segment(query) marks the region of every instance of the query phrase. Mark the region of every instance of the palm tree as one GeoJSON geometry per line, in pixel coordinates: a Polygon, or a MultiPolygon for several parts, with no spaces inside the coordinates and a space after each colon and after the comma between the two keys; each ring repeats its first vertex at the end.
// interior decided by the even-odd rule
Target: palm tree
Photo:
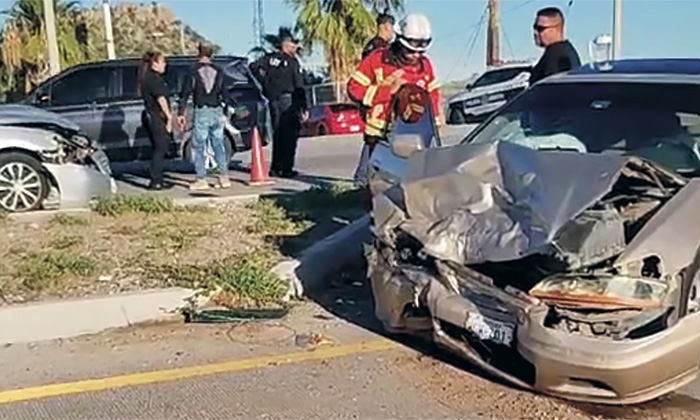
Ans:
{"type": "Polygon", "coordinates": [[[315,44],[322,44],[331,72],[331,78],[336,81],[342,81],[348,78],[355,68],[359,61],[363,47],[376,30],[375,17],[378,11],[402,10],[404,0],[287,0],[297,14],[297,27],[301,32],[304,45],[310,52],[315,44]]]}
{"type": "MultiPolygon", "coordinates": [[[[9,11],[3,12],[8,16],[2,31],[2,43],[1,50],[3,63],[2,72],[3,88],[18,88],[22,78],[24,83],[23,89],[26,93],[42,80],[48,76],[47,48],[45,33],[43,5],[43,0],[18,0],[9,11]]],[[[77,11],[77,2],[69,2],[61,0],[55,0],[55,8],[57,19],[57,34],[61,64],[63,66],[69,66],[77,64],[83,57],[84,53],[76,38],[74,21],[77,11]]]]}

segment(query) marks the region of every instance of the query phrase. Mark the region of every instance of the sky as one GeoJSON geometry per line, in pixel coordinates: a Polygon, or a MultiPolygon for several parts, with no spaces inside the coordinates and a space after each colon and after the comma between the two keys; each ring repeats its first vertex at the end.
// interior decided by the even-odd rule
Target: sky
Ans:
{"type": "MultiPolygon", "coordinates": [[[[700,0],[623,0],[622,57],[700,57],[700,0]]],[[[486,24],[479,25],[488,0],[406,0],[406,13],[424,13],[432,22],[434,43],[429,54],[433,60],[439,77],[444,80],[462,80],[485,69],[486,24]]],[[[574,0],[569,7],[569,0],[501,0],[501,53],[503,59],[537,59],[542,52],[533,45],[532,26],[536,11],[542,7],[557,6],[567,13],[567,35],[578,50],[584,62],[588,61],[588,44],[596,35],[611,34],[613,0],[574,0]]],[[[223,47],[225,53],[244,55],[253,45],[253,0],[163,0],[159,2],[170,7],[177,16],[199,32],[223,47]]],[[[266,32],[275,32],[280,25],[294,26],[295,18],[294,11],[282,0],[264,0],[263,7],[266,32]]],[[[9,0],[0,0],[0,10],[6,10],[13,2],[9,0]]],[[[85,6],[102,4],[97,0],[82,0],[85,6]]],[[[323,59],[318,52],[307,61],[319,62],[323,59]]],[[[129,0],[111,0],[112,4],[129,0]]]]}

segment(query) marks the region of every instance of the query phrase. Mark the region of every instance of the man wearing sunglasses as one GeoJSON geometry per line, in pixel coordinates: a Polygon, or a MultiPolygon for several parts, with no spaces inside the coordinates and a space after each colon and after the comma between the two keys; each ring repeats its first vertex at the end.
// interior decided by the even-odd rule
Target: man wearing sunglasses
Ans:
{"type": "Polygon", "coordinates": [[[361,62],[357,70],[348,82],[347,89],[349,97],[366,108],[364,146],[355,176],[356,183],[362,187],[367,187],[369,179],[369,159],[376,144],[385,138],[390,116],[390,104],[395,93],[404,85],[416,85],[429,93],[435,118],[439,120],[440,96],[431,61],[425,54],[432,43],[430,23],[425,16],[417,14],[409,14],[399,22],[395,39],[389,47],[374,51],[361,62]]]}
{"type": "Polygon", "coordinates": [[[565,72],[578,67],[581,65],[579,55],[571,43],[565,39],[564,32],[564,16],[559,8],[552,7],[541,9],[537,14],[536,22],[533,24],[535,44],[540,47],[545,48],[545,52],[539,61],[532,70],[530,81],[531,85],[538,81],[556,73],[565,72]]]}

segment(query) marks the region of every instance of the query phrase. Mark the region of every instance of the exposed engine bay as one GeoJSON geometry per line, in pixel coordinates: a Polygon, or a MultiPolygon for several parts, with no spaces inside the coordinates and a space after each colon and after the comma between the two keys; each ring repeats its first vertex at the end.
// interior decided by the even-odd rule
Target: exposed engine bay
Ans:
{"type": "Polygon", "coordinates": [[[515,144],[495,143],[422,150],[411,157],[401,183],[377,192],[374,199],[374,246],[368,257],[377,315],[390,331],[430,335],[434,341],[492,374],[516,385],[567,398],[601,403],[634,403],[654,398],[685,384],[697,374],[700,357],[700,257],[700,180],[686,180],[643,159],[613,155],[532,150],[515,144]]]}

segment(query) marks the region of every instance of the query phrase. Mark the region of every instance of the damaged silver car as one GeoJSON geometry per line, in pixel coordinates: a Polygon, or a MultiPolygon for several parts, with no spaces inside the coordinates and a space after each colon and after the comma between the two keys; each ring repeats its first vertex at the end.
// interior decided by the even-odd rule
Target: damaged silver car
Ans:
{"type": "Polygon", "coordinates": [[[515,386],[573,400],[613,404],[633,404],[653,399],[687,384],[698,375],[700,353],[700,180],[687,177],[700,171],[700,156],[693,128],[700,120],[700,61],[695,75],[669,74],[669,66],[642,63],[645,73],[630,71],[629,62],[606,74],[583,70],[540,83],[500,111],[457,146],[439,147],[437,132],[424,129],[432,125],[429,113],[417,124],[397,121],[387,143],[376,149],[373,159],[374,243],[368,256],[376,314],[389,331],[425,336],[489,373],[515,386]],[[662,78],[654,68],[665,68],[662,78]]]}
{"type": "Polygon", "coordinates": [[[2,105],[0,109],[0,210],[8,212],[23,212],[39,209],[50,209],[84,207],[95,197],[116,194],[117,186],[112,176],[109,162],[105,154],[91,140],[81,133],[78,126],[53,113],[22,105],[2,105]]]}

